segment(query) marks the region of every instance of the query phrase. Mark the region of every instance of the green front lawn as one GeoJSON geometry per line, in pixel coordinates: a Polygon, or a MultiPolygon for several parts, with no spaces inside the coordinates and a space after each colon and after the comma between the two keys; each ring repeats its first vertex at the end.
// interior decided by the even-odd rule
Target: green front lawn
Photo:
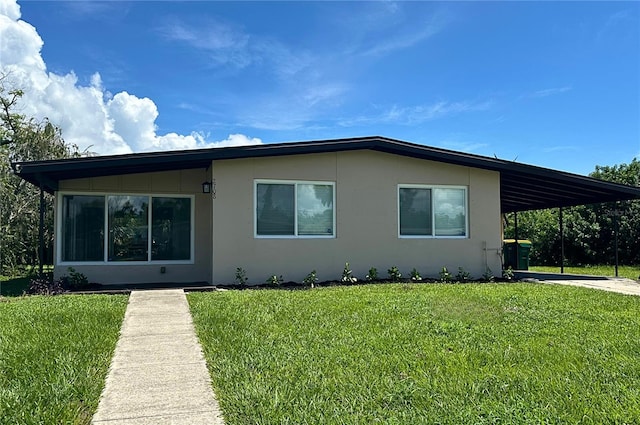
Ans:
{"type": "Polygon", "coordinates": [[[537,284],[485,284],[463,285],[423,284],[388,284],[292,291],[272,290],[190,293],[188,298],[216,392],[228,424],[336,424],[601,423],[640,423],[640,298],[580,288],[537,284]]]}
{"type": "Polygon", "coordinates": [[[96,409],[119,333],[127,302],[127,296],[100,295],[82,296],[67,295],[51,297],[34,296],[30,297],[0,298],[0,424],[88,424],[96,409]]]}
{"type": "MultiPolygon", "coordinates": [[[[615,276],[615,266],[611,265],[589,265],[585,266],[572,266],[564,267],[564,272],[570,274],[577,274],[603,276],[607,276],[611,277],[615,276]]],[[[619,266],[618,276],[636,280],[640,280],[640,266],[619,266]]],[[[554,266],[531,266],[528,268],[532,271],[541,272],[560,273],[560,267],[554,266]]]]}

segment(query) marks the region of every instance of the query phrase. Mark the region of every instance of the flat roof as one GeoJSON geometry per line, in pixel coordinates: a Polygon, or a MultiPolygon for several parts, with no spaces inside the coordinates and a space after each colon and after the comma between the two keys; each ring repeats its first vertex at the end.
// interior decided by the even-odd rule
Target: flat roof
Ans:
{"type": "Polygon", "coordinates": [[[365,137],[218,148],[129,154],[13,163],[14,172],[23,179],[51,193],[57,190],[61,180],[185,169],[208,168],[213,160],[266,157],[361,150],[371,150],[415,158],[500,172],[501,209],[502,213],[635,199],[640,199],[640,188],[605,181],[575,174],[494,158],[421,145],[379,136],[365,137]]]}

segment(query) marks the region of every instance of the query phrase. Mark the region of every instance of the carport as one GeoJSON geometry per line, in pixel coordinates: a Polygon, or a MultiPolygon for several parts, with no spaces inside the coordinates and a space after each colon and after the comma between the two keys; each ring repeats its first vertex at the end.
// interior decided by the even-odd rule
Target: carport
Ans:
{"type": "MultiPolygon", "coordinates": [[[[558,208],[560,244],[561,248],[560,272],[564,274],[564,233],[563,208],[581,205],[595,204],[640,199],[640,188],[610,182],[588,177],[548,169],[538,168],[533,174],[530,166],[526,166],[527,170],[518,169],[524,164],[514,164],[509,170],[501,172],[501,201],[503,214],[514,212],[515,239],[519,240],[517,213],[524,211],[558,208]]],[[[617,228],[615,242],[616,264],[615,273],[618,277],[617,242],[617,228]]],[[[617,226],[618,209],[610,212],[617,226]]],[[[516,254],[519,244],[515,243],[516,254]]]]}

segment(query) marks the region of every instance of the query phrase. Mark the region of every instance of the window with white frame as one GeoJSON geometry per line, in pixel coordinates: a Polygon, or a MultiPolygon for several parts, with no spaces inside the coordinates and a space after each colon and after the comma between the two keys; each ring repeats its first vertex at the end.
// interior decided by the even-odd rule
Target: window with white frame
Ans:
{"type": "Polygon", "coordinates": [[[447,186],[401,185],[398,188],[399,237],[467,237],[468,233],[467,218],[467,187],[447,186]]]}
{"type": "Polygon", "coordinates": [[[103,195],[91,194],[61,194],[60,243],[60,261],[64,263],[85,262],[111,262],[115,263],[160,261],[165,262],[191,262],[193,258],[193,196],[171,196],[108,194],[103,195]]]}
{"type": "Polygon", "coordinates": [[[257,237],[335,237],[335,199],[334,182],[274,181],[260,180],[255,182],[255,233],[257,237]]]}

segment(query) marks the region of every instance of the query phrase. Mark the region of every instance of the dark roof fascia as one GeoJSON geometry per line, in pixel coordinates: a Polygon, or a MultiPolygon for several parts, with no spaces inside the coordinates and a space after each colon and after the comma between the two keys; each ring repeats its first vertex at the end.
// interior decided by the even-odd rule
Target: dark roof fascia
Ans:
{"type": "Polygon", "coordinates": [[[199,168],[207,169],[213,160],[221,160],[294,155],[359,150],[371,150],[404,156],[500,172],[502,212],[544,208],[551,206],[571,206],[587,203],[606,202],[622,198],[633,199],[640,198],[640,188],[628,186],[561,171],[489,157],[415,144],[389,138],[375,136],[340,139],[256,145],[247,146],[129,154],[17,163],[12,165],[16,173],[36,186],[42,185],[49,192],[56,191],[58,180],[125,174],[199,168]]]}
{"type": "Polygon", "coordinates": [[[302,154],[322,153],[349,150],[367,149],[373,147],[372,138],[354,138],[348,139],[306,142],[253,145],[237,147],[212,148],[192,150],[140,153],[34,161],[15,162],[11,164],[15,174],[37,186],[41,177],[45,175],[61,177],[59,180],[110,175],[199,168],[208,168],[213,160],[234,159],[302,154]]]}

